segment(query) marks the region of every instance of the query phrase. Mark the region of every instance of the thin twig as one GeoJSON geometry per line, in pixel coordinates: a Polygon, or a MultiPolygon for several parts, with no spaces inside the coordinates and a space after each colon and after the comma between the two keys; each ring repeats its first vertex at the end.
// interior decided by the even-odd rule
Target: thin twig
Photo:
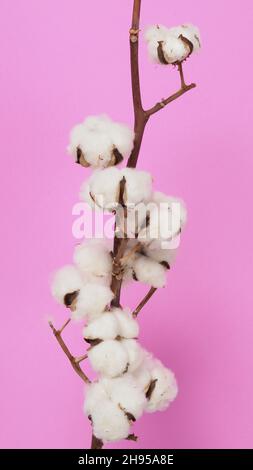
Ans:
{"type": "Polygon", "coordinates": [[[178,65],[178,69],[180,76],[181,85],[181,89],[184,89],[186,86],[187,88],[187,86],[184,79],[184,75],[183,71],[182,62],[179,62],[178,65]]]}
{"type": "Polygon", "coordinates": [[[154,114],[165,107],[165,106],[178,98],[184,94],[188,91],[196,87],[196,85],[197,84],[193,83],[189,85],[185,85],[185,86],[186,87],[182,88],[172,95],[165,99],[163,99],[158,103],[151,108],[146,111],[145,111],[149,117],[150,116],[154,114]]]}
{"type": "Polygon", "coordinates": [[[147,294],[146,295],[136,308],[132,313],[133,317],[135,317],[135,319],[141,310],[153,295],[156,292],[157,288],[151,287],[147,294]]]}
{"type": "MultiPolygon", "coordinates": [[[[61,336],[62,327],[60,330],[56,330],[56,329],[51,321],[50,320],[49,325],[52,330],[57,341],[63,351],[69,360],[74,370],[85,383],[91,383],[91,382],[80,367],[79,362],[76,362],[76,358],[72,355],[61,336]]],[[[65,326],[63,325],[64,328],[66,326],[67,322],[66,322],[65,326]]]]}
{"type": "Polygon", "coordinates": [[[59,331],[60,335],[69,323],[70,323],[71,319],[70,317],[63,325],[59,331]]]}

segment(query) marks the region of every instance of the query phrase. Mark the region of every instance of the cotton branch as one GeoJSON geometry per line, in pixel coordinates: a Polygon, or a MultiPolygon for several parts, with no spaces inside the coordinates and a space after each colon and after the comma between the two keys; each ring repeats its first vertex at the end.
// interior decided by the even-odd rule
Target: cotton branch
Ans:
{"type": "Polygon", "coordinates": [[[153,295],[156,292],[157,288],[151,287],[147,294],[146,295],[133,312],[132,314],[135,319],[141,310],[146,304],[153,295]]]}
{"type": "Polygon", "coordinates": [[[185,84],[181,62],[178,65],[181,83],[181,89],[167,98],[163,99],[151,108],[145,111],[142,104],[139,74],[138,43],[140,16],[141,0],[134,0],[132,23],[130,31],[130,48],[131,70],[132,91],[135,121],[134,126],[135,136],[134,147],[128,160],[127,167],[135,168],[137,164],[139,153],[145,128],[150,116],[154,114],[179,97],[196,86],[194,83],[187,85],[185,84]]]}
{"type": "Polygon", "coordinates": [[[63,326],[60,330],[56,329],[51,321],[49,323],[50,328],[51,328],[56,339],[61,348],[69,360],[74,370],[85,383],[91,383],[91,382],[80,367],[80,362],[86,358],[86,355],[78,358],[74,357],[69,350],[64,341],[61,335],[64,329],[70,321],[70,318],[63,326]]]}

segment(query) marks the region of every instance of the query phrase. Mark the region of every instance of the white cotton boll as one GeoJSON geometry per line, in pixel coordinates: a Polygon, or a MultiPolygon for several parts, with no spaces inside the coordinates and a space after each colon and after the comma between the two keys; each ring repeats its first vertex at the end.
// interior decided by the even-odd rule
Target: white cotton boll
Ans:
{"type": "Polygon", "coordinates": [[[145,32],[144,37],[147,42],[151,41],[155,41],[157,42],[163,40],[168,33],[168,28],[160,24],[156,24],[146,28],[145,32]]]}
{"type": "Polygon", "coordinates": [[[144,36],[147,43],[148,53],[151,60],[156,63],[160,63],[160,61],[158,55],[158,49],[157,51],[159,41],[163,41],[168,33],[168,29],[165,27],[161,25],[155,25],[146,29],[145,36],[144,36]]]}
{"type": "Polygon", "coordinates": [[[138,204],[146,201],[150,198],[152,191],[152,179],[151,175],[147,172],[143,171],[139,171],[135,169],[131,168],[125,168],[121,170],[121,175],[126,178],[126,182],[124,196],[124,202],[130,204],[138,204]]]}
{"type": "Polygon", "coordinates": [[[171,34],[168,34],[164,40],[162,44],[162,49],[165,59],[168,64],[172,64],[177,62],[181,62],[188,56],[190,52],[190,48],[188,44],[187,44],[180,38],[178,38],[171,34]]]}
{"type": "Polygon", "coordinates": [[[95,382],[91,384],[88,384],[86,389],[84,407],[84,411],[88,416],[91,415],[96,408],[99,402],[103,400],[108,400],[109,398],[106,392],[105,388],[102,383],[98,382],[95,382]]]}
{"type": "Polygon", "coordinates": [[[76,160],[77,154],[77,149],[79,146],[82,140],[83,134],[83,126],[82,124],[78,124],[71,130],[70,135],[70,143],[67,149],[70,155],[71,154],[76,160]]]}
{"type": "Polygon", "coordinates": [[[200,41],[200,34],[199,29],[195,26],[191,24],[185,24],[175,27],[169,29],[169,32],[177,37],[181,35],[187,39],[192,43],[194,52],[200,49],[201,46],[200,41]]]}
{"type": "Polygon", "coordinates": [[[113,308],[111,312],[115,317],[117,319],[118,325],[119,336],[120,336],[127,339],[136,338],[138,337],[139,333],[139,326],[137,322],[132,316],[130,309],[127,309],[113,308]]]}
{"type": "Polygon", "coordinates": [[[109,400],[104,400],[97,403],[97,406],[94,410],[91,416],[92,420],[93,428],[93,432],[96,437],[104,442],[114,441],[127,438],[129,434],[130,428],[130,422],[124,412],[114,403],[109,400]]]}
{"type": "Polygon", "coordinates": [[[166,282],[166,268],[159,263],[147,257],[142,255],[138,255],[138,256],[133,264],[133,271],[136,277],[139,281],[149,285],[155,288],[160,288],[165,286],[166,282]]]}
{"type": "Polygon", "coordinates": [[[83,243],[75,247],[73,260],[81,272],[85,274],[87,277],[92,276],[102,278],[111,276],[112,268],[112,258],[106,244],[98,240],[91,240],[83,243]]]}
{"type": "Polygon", "coordinates": [[[127,364],[128,362],[127,372],[131,373],[137,369],[140,365],[143,359],[143,353],[142,349],[137,341],[133,339],[125,339],[121,340],[121,343],[127,353],[128,357],[127,364]]]}
{"type": "Polygon", "coordinates": [[[125,413],[130,413],[137,420],[142,414],[146,405],[147,401],[145,394],[140,388],[137,383],[134,379],[130,374],[125,374],[124,376],[112,379],[104,379],[103,382],[105,388],[113,403],[119,406],[125,413]]]}
{"type": "Polygon", "coordinates": [[[85,119],[83,123],[78,125],[73,128],[70,134],[70,144],[68,148],[70,154],[77,158],[77,149],[81,150],[84,161],[88,164],[84,166],[91,166],[95,168],[104,168],[117,163],[123,158],[131,152],[133,145],[134,135],[133,131],[123,124],[112,121],[107,115],[101,115],[97,116],[91,116],[85,119]],[[121,155],[115,156],[115,150],[117,150],[121,155]]]}
{"type": "Polygon", "coordinates": [[[147,256],[155,261],[159,263],[162,263],[168,270],[174,263],[176,258],[177,252],[177,248],[166,249],[160,248],[152,248],[152,244],[151,243],[151,247],[146,247],[144,248],[146,256],[147,256]]]}
{"type": "Polygon", "coordinates": [[[179,208],[180,213],[180,217],[181,227],[182,227],[186,224],[187,220],[187,212],[185,204],[183,200],[179,198],[177,198],[173,196],[169,196],[163,193],[158,191],[154,191],[152,197],[152,201],[158,204],[168,203],[168,207],[172,210],[178,210],[179,208]]]}
{"type": "Polygon", "coordinates": [[[139,367],[133,372],[133,376],[136,381],[138,385],[144,392],[145,394],[148,390],[152,379],[151,373],[144,360],[139,367]]]}
{"type": "Polygon", "coordinates": [[[151,372],[152,380],[156,380],[155,386],[150,398],[147,403],[146,411],[150,412],[161,411],[167,408],[172,401],[176,398],[178,391],[177,383],[174,375],[172,371],[163,366],[160,361],[154,359],[153,363],[153,367],[151,368],[151,372]]]}
{"type": "Polygon", "coordinates": [[[126,126],[127,125],[117,123],[113,123],[111,127],[110,132],[111,138],[115,147],[120,152],[123,157],[125,157],[130,154],[133,147],[134,138],[134,134],[133,130],[126,126]]]}
{"type": "Polygon", "coordinates": [[[88,357],[94,370],[108,377],[115,377],[122,374],[126,371],[127,365],[129,361],[129,357],[127,349],[123,346],[121,341],[113,340],[106,340],[91,348],[88,352],[88,357]]]}
{"type": "Polygon", "coordinates": [[[163,241],[173,241],[179,234],[186,221],[186,210],[183,202],[179,199],[169,196],[164,195],[163,193],[155,192],[152,197],[152,203],[150,203],[149,217],[149,221],[147,225],[141,229],[138,236],[138,240],[146,245],[151,243],[151,241],[155,241],[157,243],[152,243],[152,248],[160,248],[163,241]]]}
{"type": "Polygon", "coordinates": [[[144,35],[147,42],[148,50],[151,59],[156,63],[175,64],[184,60],[193,52],[197,51],[200,47],[200,36],[198,28],[190,24],[186,24],[175,27],[169,29],[160,25],[149,27],[144,35]],[[159,43],[161,47],[164,59],[160,60],[158,52],[159,43]]]}
{"type": "Polygon", "coordinates": [[[119,185],[122,178],[120,171],[116,167],[111,167],[104,170],[100,171],[99,170],[94,172],[83,187],[82,187],[80,195],[86,202],[92,206],[95,204],[99,207],[109,210],[113,210],[118,202],[119,194],[119,185]]]}
{"type": "Polygon", "coordinates": [[[79,320],[80,319],[86,318],[90,321],[100,315],[104,311],[106,307],[111,301],[113,297],[113,293],[109,287],[94,283],[88,283],[80,289],[76,304],[76,309],[72,312],[73,319],[79,320]]]}
{"type": "Polygon", "coordinates": [[[80,290],[83,284],[81,276],[78,269],[71,265],[67,265],[57,271],[54,275],[51,287],[52,294],[59,303],[64,303],[64,299],[65,295],[75,292],[80,290]]]}
{"type": "Polygon", "coordinates": [[[83,335],[85,339],[100,339],[104,340],[111,339],[115,339],[119,334],[119,327],[118,320],[112,312],[104,312],[96,319],[92,321],[86,326],[84,327],[83,331],[83,335]]]}
{"type": "Polygon", "coordinates": [[[79,146],[82,151],[86,161],[95,168],[104,168],[108,166],[111,162],[112,156],[113,145],[110,138],[108,134],[104,133],[99,133],[99,134],[85,130],[82,141],[79,146]]]}
{"type": "Polygon", "coordinates": [[[93,116],[95,115],[89,116],[87,117],[84,122],[85,126],[89,131],[94,131],[92,132],[99,131],[105,131],[108,129],[112,122],[110,118],[105,114],[100,114],[102,115],[93,116]]]}

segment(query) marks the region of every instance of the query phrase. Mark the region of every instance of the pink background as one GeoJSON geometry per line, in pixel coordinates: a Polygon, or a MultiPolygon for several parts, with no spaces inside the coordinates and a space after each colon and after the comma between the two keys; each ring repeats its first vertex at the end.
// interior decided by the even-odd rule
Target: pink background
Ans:
{"type": "MultiPolygon", "coordinates": [[[[140,316],[142,344],[175,371],[181,389],[177,400],[165,413],[146,415],[133,428],[140,437],[138,443],[118,443],[110,447],[156,448],[253,447],[253,399],[252,224],[252,116],[252,66],[250,60],[252,2],[183,0],[179,2],[143,0],[141,27],[160,21],[170,26],[189,21],[200,26],[204,50],[186,63],[185,72],[187,81],[197,81],[197,88],[153,117],[147,128],[138,167],[153,172],[156,188],[185,199],[190,215],[177,262],[169,276],[168,287],[158,292],[140,316]]],[[[56,324],[60,325],[68,314],[51,299],[48,278],[54,269],[71,260],[75,240],[71,234],[73,204],[78,201],[79,186],[88,173],[72,162],[65,151],[70,128],[89,114],[107,112],[114,118],[132,124],[128,39],[132,1],[36,0],[1,0],[0,30],[1,92],[1,174],[2,229],[1,280],[1,413],[0,446],[10,448],[37,447],[41,448],[88,447],[90,442],[90,427],[82,412],[83,386],[57,345],[46,322],[47,315],[54,315],[56,324]]],[[[148,106],[175,91],[179,84],[176,71],[152,65],[148,61],[143,41],[141,41],[141,74],[144,103],[148,106]]],[[[64,336],[73,353],[80,354],[84,350],[78,327],[70,327],[64,336]]],[[[128,292],[128,305],[134,308],[147,288],[138,290],[128,292]]]]}

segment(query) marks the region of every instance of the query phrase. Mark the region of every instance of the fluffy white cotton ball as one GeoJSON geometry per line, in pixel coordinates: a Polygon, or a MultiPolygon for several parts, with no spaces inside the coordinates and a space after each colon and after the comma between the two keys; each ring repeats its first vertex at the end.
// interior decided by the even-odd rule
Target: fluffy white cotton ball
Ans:
{"type": "Polygon", "coordinates": [[[131,373],[137,369],[140,365],[143,359],[143,353],[142,349],[137,341],[133,339],[121,339],[121,344],[124,348],[124,349],[127,353],[128,357],[127,364],[127,372],[131,373]]]}
{"type": "Polygon", "coordinates": [[[140,365],[132,374],[138,385],[145,394],[148,390],[152,379],[151,373],[148,367],[147,366],[145,361],[142,361],[142,363],[140,365]]]}
{"type": "Polygon", "coordinates": [[[118,202],[119,194],[119,189],[120,181],[122,178],[120,171],[116,167],[111,167],[106,169],[102,171],[95,171],[91,176],[84,184],[81,189],[80,196],[82,198],[92,207],[94,207],[94,203],[99,207],[109,210],[113,210],[118,202]]]}
{"type": "Polygon", "coordinates": [[[115,317],[117,319],[118,325],[118,333],[121,337],[126,339],[137,338],[139,334],[139,326],[137,322],[132,316],[130,309],[124,308],[126,309],[114,308],[113,308],[111,312],[115,317]]]}
{"type": "Polygon", "coordinates": [[[167,28],[161,25],[152,26],[147,29],[145,36],[147,42],[148,50],[151,60],[157,63],[168,64],[175,64],[184,60],[193,52],[197,51],[200,47],[200,37],[198,28],[190,24],[186,24],[171,28],[167,28]]]}
{"type": "Polygon", "coordinates": [[[164,39],[168,32],[168,28],[160,24],[155,24],[157,25],[153,25],[146,28],[144,35],[144,37],[147,42],[151,41],[155,41],[157,42],[164,39]]]}
{"type": "Polygon", "coordinates": [[[73,260],[76,265],[81,272],[85,275],[87,279],[100,278],[110,278],[112,270],[112,258],[108,248],[105,243],[99,240],[90,240],[76,246],[74,252],[73,260]]]}
{"type": "Polygon", "coordinates": [[[121,170],[121,175],[126,178],[126,182],[124,196],[124,202],[128,204],[138,204],[146,201],[151,197],[152,189],[152,178],[150,174],[145,171],[141,171],[131,168],[125,168],[121,170]]]}
{"type": "Polygon", "coordinates": [[[147,403],[147,400],[144,392],[140,388],[137,383],[134,379],[130,374],[127,374],[122,377],[111,379],[103,379],[103,383],[106,391],[112,401],[117,405],[126,413],[128,413],[137,419],[141,416],[147,403]]]}
{"type": "Polygon", "coordinates": [[[200,34],[199,29],[195,26],[191,24],[184,24],[179,26],[170,28],[169,30],[170,34],[172,34],[177,37],[181,35],[187,39],[192,43],[193,49],[194,52],[200,49],[201,46],[200,41],[200,34]]]}
{"type": "Polygon", "coordinates": [[[124,346],[121,341],[115,340],[106,340],[91,348],[88,352],[88,357],[94,370],[108,377],[115,377],[122,374],[126,371],[129,360],[129,356],[128,351],[124,346]]]}
{"type": "Polygon", "coordinates": [[[163,56],[162,60],[165,59],[165,63],[169,64],[173,64],[178,62],[182,62],[190,53],[191,48],[190,50],[189,44],[182,40],[180,37],[178,38],[171,34],[167,34],[166,38],[163,40],[160,46],[163,54],[163,56]]]}
{"type": "Polygon", "coordinates": [[[52,294],[59,303],[65,303],[65,296],[72,293],[76,292],[80,290],[83,284],[81,276],[78,270],[74,266],[70,265],[66,265],[57,271],[54,275],[53,280],[51,286],[52,294]]]}
{"type": "Polygon", "coordinates": [[[180,220],[181,227],[182,227],[186,224],[187,220],[187,212],[186,207],[184,202],[181,198],[177,198],[172,196],[169,196],[163,193],[158,191],[154,191],[152,195],[152,201],[156,203],[157,204],[162,204],[167,203],[168,207],[171,211],[175,210],[179,210],[180,220]]]}
{"type": "Polygon", "coordinates": [[[111,127],[110,132],[111,137],[114,145],[123,157],[125,157],[130,154],[133,147],[134,135],[134,131],[125,125],[114,122],[111,127]]]}
{"type": "Polygon", "coordinates": [[[177,248],[168,249],[158,248],[152,248],[152,244],[151,247],[145,247],[144,249],[145,255],[157,262],[162,264],[165,268],[169,269],[172,266],[175,261],[177,253],[177,248]]]}
{"type": "Polygon", "coordinates": [[[81,288],[78,296],[76,304],[76,308],[73,312],[73,318],[77,320],[81,319],[86,318],[90,321],[100,315],[104,311],[106,307],[111,301],[113,297],[113,294],[109,287],[98,284],[92,283],[88,283],[81,288]]]}
{"type": "Polygon", "coordinates": [[[97,407],[98,403],[104,400],[108,400],[110,398],[109,397],[103,384],[99,381],[97,382],[93,382],[92,384],[88,384],[86,390],[85,395],[84,410],[85,412],[88,416],[92,414],[95,408],[97,407]]]}
{"type": "Polygon", "coordinates": [[[150,58],[153,62],[160,63],[158,56],[157,50],[158,44],[159,41],[163,41],[168,33],[168,28],[162,25],[158,24],[149,27],[146,29],[144,37],[147,42],[148,51],[150,58]]]}
{"type": "Polygon", "coordinates": [[[130,422],[125,414],[116,404],[109,400],[103,400],[98,402],[96,407],[93,411],[91,415],[93,427],[93,432],[96,437],[104,442],[118,440],[127,438],[129,434],[130,426],[130,422]]]}
{"type": "Polygon", "coordinates": [[[165,267],[159,263],[147,257],[142,255],[138,255],[135,260],[133,264],[133,270],[134,274],[138,281],[142,282],[151,286],[155,288],[160,288],[165,286],[166,282],[166,271],[167,271],[165,267]]]}
{"type": "Polygon", "coordinates": [[[99,116],[90,116],[81,124],[79,124],[73,128],[70,134],[70,144],[68,148],[69,153],[77,158],[78,152],[81,152],[83,159],[84,166],[91,166],[97,168],[104,168],[110,165],[117,163],[122,160],[125,156],[131,152],[133,145],[134,135],[133,131],[123,124],[117,123],[113,121],[106,115],[101,115],[99,116]]]}
{"type": "Polygon", "coordinates": [[[142,243],[150,245],[152,240],[157,243],[152,243],[152,248],[160,248],[163,241],[171,241],[177,237],[185,223],[186,219],[186,210],[183,202],[179,199],[164,195],[163,193],[155,192],[152,197],[152,201],[149,205],[149,216],[148,223],[139,231],[138,240],[142,243]]]}
{"type": "Polygon", "coordinates": [[[84,327],[83,331],[83,335],[85,339],[100,339],[104,340],[111,339],[115,339],[119,334],[119,327],[118,320],[112,312],[104,312],[96,319],[92,321],[86,326],[84,327]]]}
{"type": "Polygon", "coordinates": [[[151,372],[152,380],[156,380],[155,386],[149,399],[146,406],[146,411],[150,412],[161,411],[167,408],[172,401],[176,398],[178,391],[177,383],[174,375],[172,371],[163,366],[161,362],[157,360],[153,360],[153,364],[150,366],[151,372]]]}

